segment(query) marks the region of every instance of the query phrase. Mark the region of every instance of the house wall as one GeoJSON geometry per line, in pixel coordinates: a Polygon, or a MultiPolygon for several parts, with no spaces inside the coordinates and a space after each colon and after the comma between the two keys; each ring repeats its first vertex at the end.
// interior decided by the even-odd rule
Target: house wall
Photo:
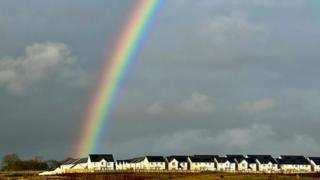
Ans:
{"type": "Polygon", "coordinates": [[[59,167],[63,170],[69,169],[75,164],[70,164],[66,165],[62,165],[59,167]]]}
{"type": "Polygon", "coordinates": [[[311,165],[311,171],[316,172],[320,172],[320,165],[316,165],[314,161],[313,160],[309,160],[309,161],[311,165]]]}
{"type": "Polygon", "coordinates": [[[213,162],[191,162],[190,166],[190,170],[199,171],[214,171],[215,169],[215,163],[213,162]]]}
{"type": "Polygon", "coordinates": [[[217,171],[225,171],[229,170],[230,166],[229,162],[228,161],[224,163],[220,163],[216,162],[216,167],[217,171]]]}
{"type": "Polygon", "coordinates": [[[173,161],[168,162],[168,170],[178,170],[178,165],[179,165],[177,160],[175,159],[171,160],[173,161]]]}
{"type": "Polygon", "coordinates": [[[88,169],[88,163],[80,163],[78,164],[71,168],[74,169],[88,169]]]}
{"type": "Polygon", "coordinates": [[[148,169],[151,170],[165,170],[166,168],[166,162],[149,162],[148,165],[148,169]]]}
{"type": "Polygon", "coordinates": [[[94,170],[114,170],[114,162],[108,162],[103,159],[104,160],[102,160],[99,162],[91,162],[91,160],[88,161],[88,168],[94,170]]]}
{"type": "Polygon", "coordinates": [[[229,171],[236,171],[236,163],[230,163],[228,170],[229,171]]]}
{"type": "Polygon", "coordinates": [[[280,165],[280,167],[281,171],[286,172],[311,172],[311,165],[303,165],[287,164],[282,164],[284,165],[280,165]]]}
{"type": "Polygon", "coordinates": [[[116,170],[126,170],[130,169],[130,164],[126,162],[117,162],[116,165],[116,170]]]}
{"type": "Polygon", "coordinates": [[[267,164],[262,164],[258,162],[258,171],[263,172],[273,172],[278,170],[277,164],[273,164],[270,162],[267,164]]]}
{"type": "Polygon", "coordinates": [[[237,171],[247,171],[248,169],[248,165],[247,161],[242,161],[238,163],[237,166],[237,171]]]}
{"type": "Polygon", "coordinates": [[[179,165],[182,167],[179,169],[184,170],[189,170],[188,167],[188,162],[179,162],[179,165]]]}
{"type": "Polygon", "coordinates": [[[251,168],[248,168],[248,171],[257,171],[257,165],[258,167],[257,163],[249,163],[248,166],[249,167],[251,168]]]}

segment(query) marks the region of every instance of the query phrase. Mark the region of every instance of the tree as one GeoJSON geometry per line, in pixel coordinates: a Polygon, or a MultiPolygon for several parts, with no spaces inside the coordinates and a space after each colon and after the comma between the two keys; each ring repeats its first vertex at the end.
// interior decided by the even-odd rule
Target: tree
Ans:
{"type": "Polygon", "coordinates": [[[17,162],[21,161],[21,160],[17,154],[13,153],[12,154],[8,154],[4,156],[3,157],[1,163],[1,169],[7,169],[11,164],[15,164],[15,162],[17,162]]]}
{"type": "Polygon", "coordinates": [[[48,165],[48,170],[54,170],[60,166],[62,164],[55,160],[48,160],[47,162],[46,160],[47,167],[48,165]]]}

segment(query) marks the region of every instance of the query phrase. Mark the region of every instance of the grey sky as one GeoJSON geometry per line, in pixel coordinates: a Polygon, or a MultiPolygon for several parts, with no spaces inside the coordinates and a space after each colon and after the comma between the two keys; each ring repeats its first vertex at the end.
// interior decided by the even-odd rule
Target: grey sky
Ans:
{"type": "MultiPolygon", "coordinates": [[[[131,68],[119,94],[112,119],[108,124],[102,138],[98,152],[109,152],[122,157],[126,157],[147,154],[210,153],[214,154],[233,153],[305,154],[319,155],[320,143],[319,125],[320,86],[317,80],[320,75],[319,66],[320,48],[320,3],[316,0],[305,1],[301,0],[177,0],[165,2],[158,17],[145,41],[143,46],[131,68]]],[[[0,6],[0,155],[13,152],[27,158],[36,155],[41,155],[47,158],[63,159],[73,143],[96,81],[99,69],[132,7],[134,1],[126,0],[121,1],[83,0],[75,1],[32,0],[28,1],[2,0],[0,6]]]]}

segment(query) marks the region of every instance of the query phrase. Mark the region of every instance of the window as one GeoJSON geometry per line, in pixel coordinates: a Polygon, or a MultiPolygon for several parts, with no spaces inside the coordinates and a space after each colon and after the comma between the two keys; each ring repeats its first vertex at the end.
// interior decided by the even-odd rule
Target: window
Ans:
{"type": "Polygon", "coordinates": [[[172,164],[172,166],[175,166],[176,165],[174,161],[172,164]]]}

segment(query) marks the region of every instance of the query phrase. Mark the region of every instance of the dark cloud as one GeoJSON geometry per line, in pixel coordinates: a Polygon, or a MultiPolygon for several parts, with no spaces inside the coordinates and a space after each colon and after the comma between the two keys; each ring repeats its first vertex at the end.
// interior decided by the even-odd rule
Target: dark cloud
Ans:
{"type": "MultiPolygon", "coordinates": [[[[107,124],[100,143],[99,152],[112,152],[119,156],[126,157],[145,154],[210,153],[224,153],[317,154],[320,145],[318,129],[319,125],[320,87],[317,82],[319,62],[319,35],[320,31],[318,1],[282,0],[259,1],[255,0],[204,0],[194,1],[179,0],[166,2],[157,20],[145,41],[123,84],[116,102],[114,114],[107,124]]],[[[72,1],[49,2],[37,0],[31,0],[26,3],[10,0],[0,2],[0,143],[0,155],[15,152],[24,157],[39,155],[49,158],[64,158],[73,145],[102,63],[117,37],[119,31],[132,6],[132,1],[72,1]]]]}

